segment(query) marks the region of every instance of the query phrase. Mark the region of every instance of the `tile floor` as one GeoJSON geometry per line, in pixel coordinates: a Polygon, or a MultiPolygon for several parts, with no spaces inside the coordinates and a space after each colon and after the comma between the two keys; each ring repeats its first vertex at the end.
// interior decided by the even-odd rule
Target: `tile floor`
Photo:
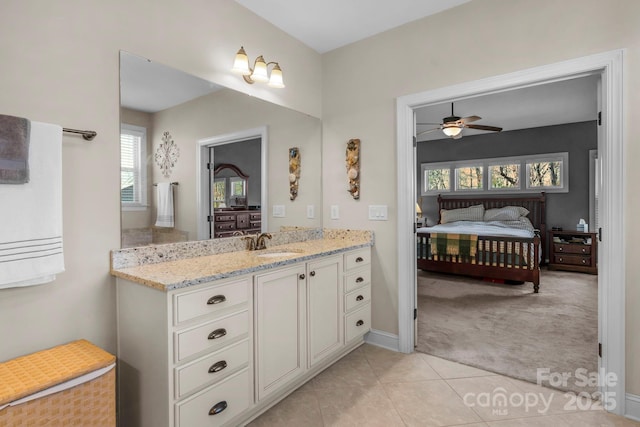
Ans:
{"type": "Polygon", "coordinates": [[[598,404],[588,400],[578,400],[553,390],[420,353],[404,354],[365,344],[323,372],[251,423],[251,427],[266,426],[322,427],[327,426],[460,426],[473,427],[542,426],[546,427],[581,426],[640,426],[640,423],[593,408],[598,404]],[[507,405],[501,405],[500,397],[506,397],[507,405]]]}

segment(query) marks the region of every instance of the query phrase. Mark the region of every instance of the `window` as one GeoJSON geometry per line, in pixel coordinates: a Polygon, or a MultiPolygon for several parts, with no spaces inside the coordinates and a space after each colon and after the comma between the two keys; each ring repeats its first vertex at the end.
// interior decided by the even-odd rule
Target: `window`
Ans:
{"type": "Polygon", "coordinates": [[[147,205],[146,170],[146,128],[125,124],[121,124],[121,203],[124,210],[141,210],[146,209],[147,205]]]}
{"type": "Polygon", "coordinates": [[[558,153],[498,158],[432,163],[421,164],[422,187],[421,195],[435,195],[446,192],[467,193],[511,193],[515,192],[522,193],[543,191],[548,192],[568,192],[568,153],[558,153]]]}
{"type": "Polygon", "coordinates": [[[424,169],[423,177],[425,186],[426,186],[426,191],[441,192],[446,192],[450,190],[450,168],[440,168],[424,169]]]}
{"type": "Polygon", "coordinates": [[[455,189],[458,191],[470,190],[471,191],[483,189],[483,166],[479,165],[474,166],[456,167],[456,184],[455,189]]]}

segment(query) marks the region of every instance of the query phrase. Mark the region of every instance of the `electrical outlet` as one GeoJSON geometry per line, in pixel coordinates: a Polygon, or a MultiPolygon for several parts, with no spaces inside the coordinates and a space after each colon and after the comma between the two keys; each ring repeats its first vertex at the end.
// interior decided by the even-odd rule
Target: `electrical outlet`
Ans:
{"type": "Polygon", "coordinates": [[[314,205],[307,205],[307,218],[310,219],[316,218],[315,217],[315,210],[314,205]]]}
{"type": "Polygon", "coordinates": [[[332,220],[336,220],[339,219],[340,216],[339,211],[339,206],[337,205],[331,205],[331,218],[332,220]]]}

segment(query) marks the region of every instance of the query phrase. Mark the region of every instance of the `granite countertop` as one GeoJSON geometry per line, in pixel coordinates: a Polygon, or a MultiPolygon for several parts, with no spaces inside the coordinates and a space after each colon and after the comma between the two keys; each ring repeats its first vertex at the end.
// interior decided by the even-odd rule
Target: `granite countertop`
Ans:
{"type": "Polygon", "coordinates": [[[288,243],[274,246],[268,246],[266,250],[252,251],[235,251],[142,265],[111,269],[111,274],[117,277],[165,291],[183,288],[211,281],[260,271],[314,259],[320,257],[339,253],[354,249],[372,246],[372,240],[363,238],[321,238],[319,239],[288,243]],[[295,252],[282,256],[272,255],[280,252],[295,252]]]}

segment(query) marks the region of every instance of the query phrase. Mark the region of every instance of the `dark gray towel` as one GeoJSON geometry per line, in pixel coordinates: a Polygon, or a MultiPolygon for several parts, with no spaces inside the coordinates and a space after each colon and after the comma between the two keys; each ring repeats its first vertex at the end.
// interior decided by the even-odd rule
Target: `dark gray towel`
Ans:
{"type": "Polygon", "coordinates": [[[28,119],[6,115],[0,115],[0,184],[23,184],[29,182],[29,152],[30,122],[28,119]]]}

